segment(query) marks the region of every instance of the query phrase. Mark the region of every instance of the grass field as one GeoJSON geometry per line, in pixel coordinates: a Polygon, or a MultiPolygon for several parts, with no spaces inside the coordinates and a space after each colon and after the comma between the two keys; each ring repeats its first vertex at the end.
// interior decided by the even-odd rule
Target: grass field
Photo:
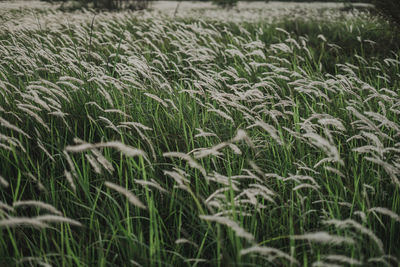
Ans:
{"type": "Polygon", "coordinates": [[[157,10],[135,13],[126,12],[94,14],[88,10],[65,13],[44,6],[0,9],[0,266],[400,266],[400,34],[384,21],[361,12],[347,13],[336,7],[300,7],[268,9],[268,3],[263,8],[223,11],[210,7],[181,11],[176,16],[157,10]]]}

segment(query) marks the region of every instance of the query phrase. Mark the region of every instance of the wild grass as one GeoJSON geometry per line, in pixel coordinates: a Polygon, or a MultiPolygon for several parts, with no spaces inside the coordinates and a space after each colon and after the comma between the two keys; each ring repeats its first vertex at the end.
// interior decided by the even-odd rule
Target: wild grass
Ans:
{"type": "Polygon", "coordinates": [[[195,11],[186,17],[172,18],[154,13],[105,13],[91,18],[85,12],[70,14],[74,24],[61,24],[55,11],[43,11],[47,25],[36,29],[24,24],[33,18],[19,15],[0,31],[0,265],[7,266],[215,266],[310,266],[344,265],[349,266],[399,265],[400,227],[400,100],[400,78],[399,37],[387,23],[360,13],[349,15],[325,10],[329,16],[314,20],[310,15],[296,20],[281,18],[274,21],[232,19],[216,18],[198,19],[195,11]]]}

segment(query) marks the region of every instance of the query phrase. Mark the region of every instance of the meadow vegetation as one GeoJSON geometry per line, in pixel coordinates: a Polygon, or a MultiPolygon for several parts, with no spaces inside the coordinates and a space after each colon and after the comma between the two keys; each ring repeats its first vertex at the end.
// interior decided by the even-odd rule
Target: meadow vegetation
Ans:
{"type": "Polygon", "coordinates": [[[155,12],[100,13],[94,17],[90,12],[61,13],[57,11],[20,9],[0,15],[0,41],[0,266],[399,266],[400,237],[400,37],[387,22],[364,13],[343,13],[338,9],[297,9],[297,16],[279,16],[271,22],[261,16],[247,19],[232,9],[215,17],[200,16],[213,11],[201,10],[175,17],[155,12]],[[71,23],[60,23],[60,14],[66,16],[71,23]],[[37,28],[27,22],[36,20],[37,28]]]}

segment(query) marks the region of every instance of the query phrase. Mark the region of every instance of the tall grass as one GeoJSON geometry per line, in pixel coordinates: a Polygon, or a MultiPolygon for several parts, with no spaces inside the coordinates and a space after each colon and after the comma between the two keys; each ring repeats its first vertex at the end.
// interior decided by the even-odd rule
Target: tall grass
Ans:
{"type": "Polygon", "coordinates": [[[138,17],[137,13],[99,14],[92,24],[86,13],[70,14],[78,23],[72,26],[59,24],[54,12],[45,13],[47,24],[36,30],[11,21],[0,35],[0,265],[103,266],[237,266],[282,265],[286,266],[365,265],[399,265],[399,206],[400,166],[399,43],[386,23],[361,14],[331,17],[330,21],[321,20],[318,27],[311,18],[294,21],[281,19],[271,23],[260,21],[249,23],[216,19],[203,20],[195,18],[196,12],[185,18],[173,19],[150,13],[138,17]]]}

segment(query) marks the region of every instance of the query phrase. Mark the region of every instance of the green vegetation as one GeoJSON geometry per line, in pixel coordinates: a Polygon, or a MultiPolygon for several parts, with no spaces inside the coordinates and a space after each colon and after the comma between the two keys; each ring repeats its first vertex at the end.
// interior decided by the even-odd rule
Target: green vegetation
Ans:
{"type": "Polygon", "coordinates": [[[98,10],[136,10],[140,10],[147,9],[149,5],[149,0],[41,0],[41,1],[53,3],[62,3],[61,9],[72,9],[70,10],[85,8],[90,8],[98,10]],[[68,3],[66,8],[63,4],[68,3]]]}
{"type": "Polygon", "coordinates": [[[288,17],[270,24],[263,22],[230,22],[219,19],[199,20],[196,16],[177,19],[148,14],[142,18],[135,13],[105,13],[91,19],[86,13],[66,14],[79,21],[76,25],[57,24],[58,16],[49,15],[50,27],[37,30],[9,28],[0,32],[0,266],[52,265],[62,266],[325,266],[330,263],[351,266],[395,266],[399,264],[400,228],[400,38],[387,23],[364,14],[348,15],[332,18],[324,15],[293,21],[288,17]]]}
{"type": "Polygon", "coordinates": [[[234,7],[237,6],[238,0],[213,0],[213,3],[222,8],[226,8],[229,9],[234,7]]]}
{"type": "Polygon", "coordinates": [[[384,17],[388,19],[392,22],[397,24],[397,26],[400,26],[400,1],[396,0],[372,0],[373,3],[378,12],[380,12],[384,17]]]}

